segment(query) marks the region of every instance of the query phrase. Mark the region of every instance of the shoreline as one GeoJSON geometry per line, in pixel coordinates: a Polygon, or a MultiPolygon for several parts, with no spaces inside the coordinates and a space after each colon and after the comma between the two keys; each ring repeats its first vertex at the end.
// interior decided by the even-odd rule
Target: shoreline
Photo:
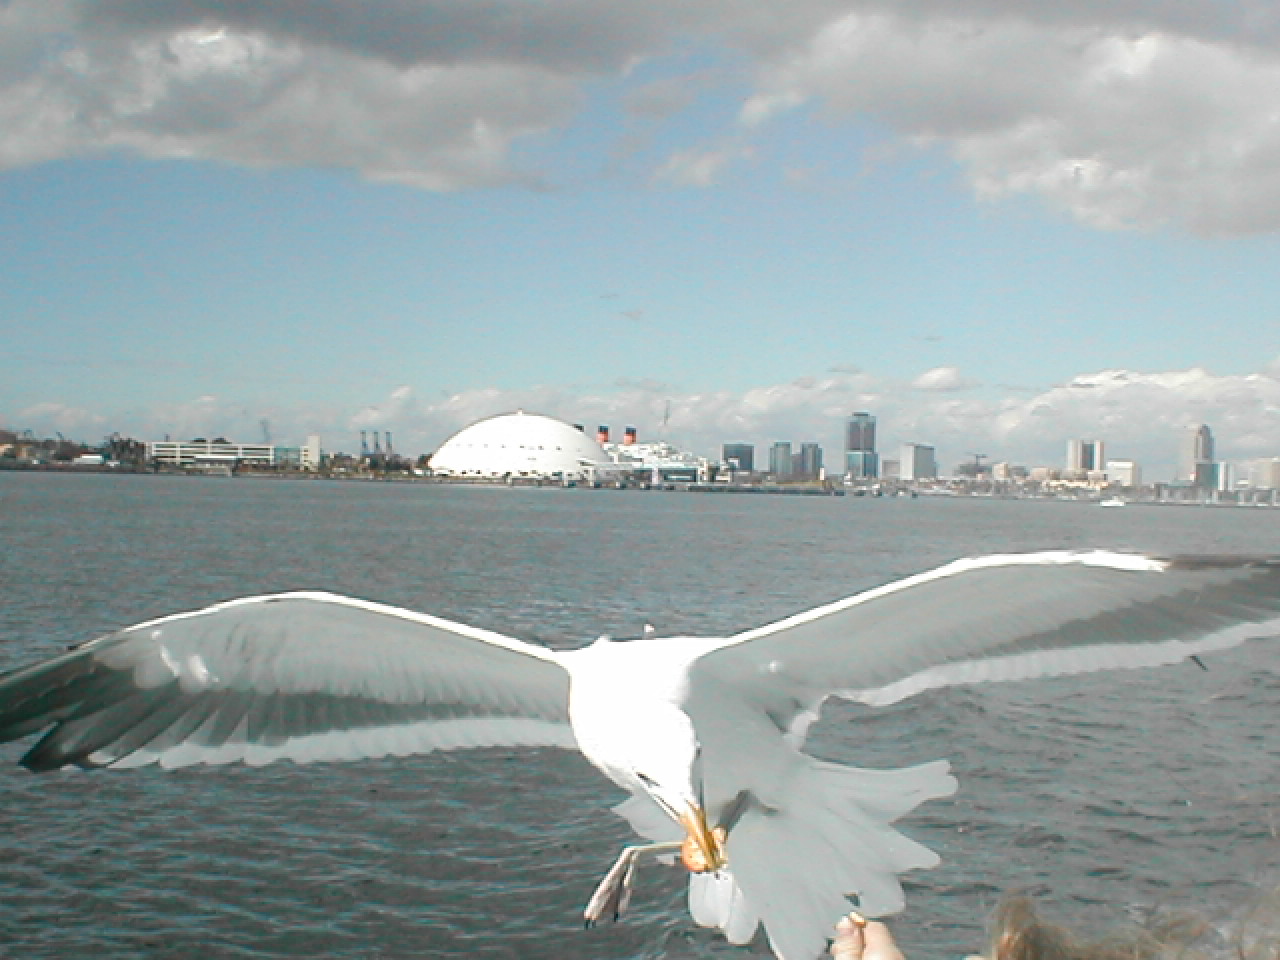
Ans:
{"type": "Polygon", "coordinates": [[[331,481],[349,483],[378,483],[507,488],[536,488],[691,493],[730,495],[835,497],[854,499],[920,499],[1015,500],[1080,504],[1098,506],[1103,500],[1122,500],[1114,507],[1280,508],[1274,491],[1267,499],[1229,500],[1143,496],[1117,498],[1098,492],[1077,496],[1015,491],[966,490],[962,487],[904,487],[878,491],[864,487],[848,487],[833,483],[786,484],[650,483],[568,484],[549,479],[521,478],[493,479],[454,479],[398,473],[384,474],[246,470],[220,472],[103,465],[0,463],[0,472],[31,473],[60,476],[79,475],[113,475],[188,478],[261,479],[284,481],[331,481]]]}

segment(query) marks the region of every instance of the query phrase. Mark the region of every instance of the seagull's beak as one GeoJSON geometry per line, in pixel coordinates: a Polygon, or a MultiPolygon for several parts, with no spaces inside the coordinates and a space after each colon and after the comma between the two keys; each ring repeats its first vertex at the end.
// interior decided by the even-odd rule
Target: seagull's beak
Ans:
{"type": "Polygon", "coordinates": [[[724,848],[726,833],[723,828],[709,828],[704,809],[699,805],[690,805],[686,812],[682,813],[678,819],[687,832],[687,837],[682,845],[681,854],[682,862],[692,872],[699,873],[717,871],[727,863],[724,848]]]}

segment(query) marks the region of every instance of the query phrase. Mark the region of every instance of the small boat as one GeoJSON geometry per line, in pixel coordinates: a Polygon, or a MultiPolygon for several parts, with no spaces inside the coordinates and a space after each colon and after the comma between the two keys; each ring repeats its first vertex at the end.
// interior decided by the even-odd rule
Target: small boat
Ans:
{"type": "Polygon", "coordinates": [[[1120,498],[1113,497],[1105,499],[1099,501],[1098,505],[1101,507],[1114,508],[1119,507],[1123,507],[1126,505],[1126,501],[1120,498]]]}

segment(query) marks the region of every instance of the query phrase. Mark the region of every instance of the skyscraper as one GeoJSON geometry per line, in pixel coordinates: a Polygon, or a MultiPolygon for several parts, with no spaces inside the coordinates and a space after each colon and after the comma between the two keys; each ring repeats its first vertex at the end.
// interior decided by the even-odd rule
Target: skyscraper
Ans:
{"type": "Polygon", "coordinates": [[[1105,462],[1103,453],[1104,449],[1103,441],[1091,440],[1072,439],[1068,441],[1066,470],[1070,472],[1085,473],[1102,470],[1105,462]]]}
{"type": "Polygon", "coordinates": [[[875,478],[879,476],[879,460],[876,451],[876,417],[866,412],[855,412],[848,419],[846,425],[845,466],[846,474],[853,478],[875,478]]]}
{"type": "Polygon", "coordinates": [[[936,479],[937,475],[935,448],[929,445],[914,443],[904,443],[901,448],[900,473],[900,479],[905,480],[936,479]]]}
{"type": "Polygon", "coordinates": [[[770,450],[770,472],[778,479],[788,478],[792,475],[793,465],[791,447],[791,442],[781,441],[773,444],[770,450]]]}
{"type": "Polygon", "coordinates": [[[722,449],[722,458],[726,463],[735,464],[734,469],[751,473],[754,469],[754,445],[746,443],[725,443],[722,449]]]}
{"type": "Polygon", "coordinates": [[[1197,484],[1199,477],[1202,481],[1209,471],[1205,465],[1214,462],[1214,441],[1209,425],[1201,424],[1187,427],[1183,437],[1180,454],[1178,483],[1197,484]]]}
{"type": "Polygon", "coordinates": [[[797,474],[809,479],[817,478],[823,469],[823,452],[821,446],[815,442],[803,442],[797,457],[797,474]]]}

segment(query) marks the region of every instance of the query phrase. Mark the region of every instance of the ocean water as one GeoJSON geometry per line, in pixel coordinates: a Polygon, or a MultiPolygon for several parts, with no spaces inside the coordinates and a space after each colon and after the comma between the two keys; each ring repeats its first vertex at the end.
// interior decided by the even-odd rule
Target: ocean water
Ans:
{"type": "MultiPolygon", "coordinates": [[[[647,621],[664,633],[724,635],[966,555],[1049,547],[1110,546],[1186,552],[1280,552],[1280,510],[1138,507],[1110,511],[1075,503],[948,499],[798,498],[234,479],[0,474],[0,669],[11,668],[136,621],[247,594],[313,587],[388,602],[554,646],[577,646],[602,633],[636,636],[647,621]]],[[[678,868],[642,868],[631,910],[620,923],[582,930],[580,909],[630,831],[606,809],[623,796],[577,755],[563,751],[471,751],[345,764],[30,775],[16,765],[22,745],[0,746],[0,956],[20,958],[589,958],[599,960],[770,956],[764,941],[738,949],[690,923],[678,868]]],[[[954,798],[931,802],[903,821],[904,830],[941,853],[943,865],[908,877],[908,909],[892,923],[913,960],[958,956],[982,946],[983,918],[1005,889],[1033,892],[1047,915],[1084,932],[1170,908],[1190,907],[1226,932],[1280,873],[1276,772],[1280,765],[1280,645],[1258,642],[1192,666],[940,691],[880,711],[832,703],[809,741],[813,753],[874,768],[949,757],[962,786],[954,798]]]]}

